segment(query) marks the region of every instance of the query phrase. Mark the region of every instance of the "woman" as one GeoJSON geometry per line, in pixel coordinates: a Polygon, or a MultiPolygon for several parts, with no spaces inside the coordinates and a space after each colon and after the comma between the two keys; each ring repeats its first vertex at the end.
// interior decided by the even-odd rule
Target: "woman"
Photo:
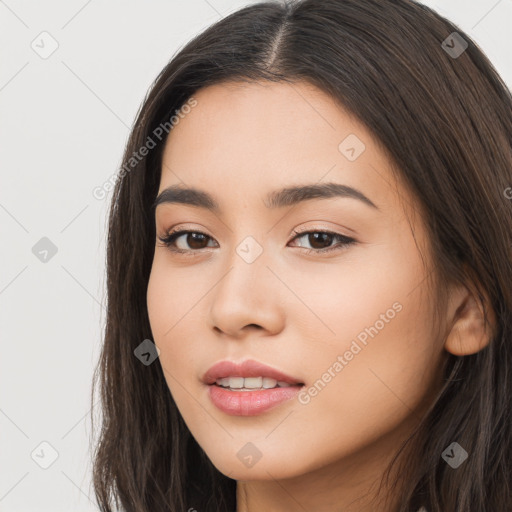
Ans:
{"type": "Polygon", "coordinates": [[[108,312],[103,352],[98,366],[104,419],[94,461],[94,488],[102,511],[111,511],[112,498],[125,511],[220,511],[301,510],[471,512],[512,510],[512,339],[511,248],[512,218],[512,98],[508,89],[484,54],[463,31],[425,6],[411,1],[343,0],[307,0],[251,5],[221,20],[188,43],[159,74],[142,106],[128,142],[111,206],[107,252],[108,312]]]}

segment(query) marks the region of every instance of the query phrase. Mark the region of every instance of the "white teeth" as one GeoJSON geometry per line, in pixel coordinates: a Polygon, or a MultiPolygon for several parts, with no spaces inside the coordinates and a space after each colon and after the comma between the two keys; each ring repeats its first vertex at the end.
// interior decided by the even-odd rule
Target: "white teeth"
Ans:
{"type": "Polygon", "coordinates": [[[245,381],[243,383],[243,387],[251,389],[261,388],[262,386],[262,377],[252,377],[243,379],[241,380],[245,381]]]}
{"type": "Polygon", "coordinates": [[[244,386],[244,378],[240,377],[228,377],[229,387],[237,389],[239,388],[243,388],[244,386]]]}
{"type": "Polygon", "coordinates": [[[273,388],[276,386],[277,382],[276,380],[272,378],[264,377],[262,380],[262,384],[263,388],[270,389],[268,388],[273,388]]]}
{"type": "Polygon", "coordinates": [[[229,387],[229,378],[220,378],[222,379],[217,379],[216,382],[217,385],[225,387],[229,387]]]}
{"type": "Polygon", "coordinates": [[[291,384],[271,378],[265,377],[250,377],[246,378],[240,377],[227,377],[225,378],[217,379],[216,384],[223,387],[234,389],[269,389],[277,387],[289,387],[291,384]]]}

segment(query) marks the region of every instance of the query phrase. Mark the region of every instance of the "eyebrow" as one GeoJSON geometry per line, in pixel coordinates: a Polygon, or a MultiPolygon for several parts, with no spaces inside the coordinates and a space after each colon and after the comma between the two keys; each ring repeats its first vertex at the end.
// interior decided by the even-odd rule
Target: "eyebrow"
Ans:
{"type": "MultiPolygon", "coordinates": [[[[270,209],[275,209],[297,204],[304,201],[315,199],[326,199],[335,197],[356,199],[373,208],[380,210],[373,202],[360,191],[352,187],[334,182],[327,183],[300,185],[281,189],[270,192],[264,200],[265,206],[270,209]]],[[[153,212],[158,205],[166,203],[175,203],[184,204],[197,207],[204,208],[217,214],[221,214],[221,209],[219,203],[208,192],[191,187],[185,187],[181,185],[172,185],[162,191],[155,200],[152,206],[153,212]]]]}

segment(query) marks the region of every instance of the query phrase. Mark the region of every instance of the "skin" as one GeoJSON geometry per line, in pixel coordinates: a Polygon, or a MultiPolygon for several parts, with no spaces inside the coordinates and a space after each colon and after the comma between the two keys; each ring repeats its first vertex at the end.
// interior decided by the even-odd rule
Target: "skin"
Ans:
{"type": "MultiPolygon", "coordinates": [[[[151,327],[168,387],[190,431],[219,471],[237,481],[238,512],[311,510],[376,511],[370,500],[390,458],[420,419],[442,381],[441,369],[448,351],[460,355],[477,352],[489,341],[482,323],[482,309],[466,287],[450,284],[443,325],[448,335],[440,338],[434,324],[433,300],[427,285],[431,269],[428,237],[416,199],[393,177],[389,160],[368,130],[331,98],[307,83],[223,83],[203,89],[194,95],[198,103],[171,131],[165,147],[159,191],[178,183],[199,188],[212,194],[221,206],[222,214],[183,204],[160,204],[155,212],[156,248],[146,297],[151,327]],[[294,399],[255,417],[231,416],[217,409],[209,399],[207,387],[200,378],[217,361],[255,359],[283,371],[311,387],[345,353],[360,333],[374,324],[397,302],[402,307],[352,359],[306,404],[294,399]],[[377,210],[354,198],[314,199],[273,211],[262,203],[267,192],[287,186],[332,181],[359,189],[378,206],[377,210]],[[309,232],[324,230],[354,238],[355,243],[327,253],[306,254],[303,248],[322,248],[310,235],[292,235],[293,228],[309,232]],[[190,256],[174,253],[158,240],[174,227],[208,234],[202,245],[183,234],[175,244],[194,253],[190,256]],[[249,235],[262,247],[263,253],[250,265],[236,253],[236,247],[249,235]],[[365,143],[364,153],[350,162],[337,147],[351,133],[365,143]],[[236,454],[249,441],[263,454],[252,467],[245,466],[236,454]],[[420,248],[429,266],[423,266],[420,248]]],[[[397,498],[389,495],[389,503],[378,510],[392,511],[397,498]]],[[[339,244],[333,237],[324,247],[339,244]]]]}

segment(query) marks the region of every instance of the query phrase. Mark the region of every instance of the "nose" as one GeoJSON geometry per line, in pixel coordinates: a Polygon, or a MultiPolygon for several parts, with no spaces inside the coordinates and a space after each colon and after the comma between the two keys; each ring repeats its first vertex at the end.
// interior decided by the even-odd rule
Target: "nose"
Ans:
{"type": "Polygon", "coordinates": [[[234,258],[230,269],[220,280],[211,293],[211,304],[209,312],[209,320],[214,329],[235,338],[240,338],[246,335],[245,333],[258,329],[274,334],[283,328],[284,320],[283,299],[282,295],[285,291],[283,286],[267,266],[267,262],[262,258],[250,263],[234,258]]]}

